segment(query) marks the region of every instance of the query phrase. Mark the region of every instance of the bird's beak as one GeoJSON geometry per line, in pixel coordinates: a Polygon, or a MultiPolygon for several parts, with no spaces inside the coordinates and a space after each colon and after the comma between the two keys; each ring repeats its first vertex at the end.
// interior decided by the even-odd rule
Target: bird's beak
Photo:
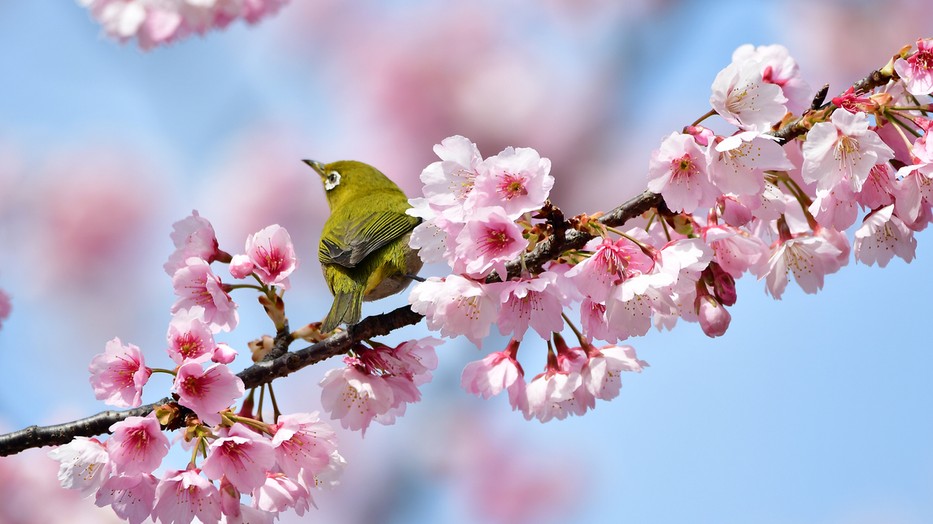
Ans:
{"type": "Polygon", "coordinates": [[[316,161],[306,159],[302,161],[316,171],[321,177],[325,177],[324,169],[325,165],[323,163],[316,161]]]}

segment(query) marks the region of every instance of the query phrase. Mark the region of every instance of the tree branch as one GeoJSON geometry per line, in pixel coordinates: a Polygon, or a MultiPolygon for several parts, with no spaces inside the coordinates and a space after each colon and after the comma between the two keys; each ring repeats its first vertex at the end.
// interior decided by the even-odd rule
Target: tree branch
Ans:
{"type": "MultiPolygon", "coordinates": [[[[368,317],[344,332],[338,333],[321,342],[294,352],[288,352],[278,358],[253,365],[238,373],[246,388],[257,387],[333,356],[347,352],[355,344],[365,339],[385,335],[398,328],[418,323],[423,317],[411,310],[409,306],[404,306],[390,312],[368,317]]],[[[172,398],[167,397],[154,403],[123,411],[105,411],[79,420],[45,427],[33,426],[0,436],[0,456],[12,455],[30,448],[65,444],[77,436],[93,436],[109,432],[110,426],[130,416],[145,416],[161,405],[172,402],[172,398]]]]}

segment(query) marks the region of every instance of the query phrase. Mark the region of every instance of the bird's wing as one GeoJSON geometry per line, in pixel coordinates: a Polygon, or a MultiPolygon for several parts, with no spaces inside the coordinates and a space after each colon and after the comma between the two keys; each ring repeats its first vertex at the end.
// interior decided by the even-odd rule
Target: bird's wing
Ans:
{"type": "Polygon", "coordinates": [[[347,219],[338,221],[321,241],[319,247],[319,260],[326,264],[337,264],[349,268],[355,267],[369,254],[408,233],[420,222],[419,218],[396,212],[386,211],[377,211],[358,217],[347,217],[347,219]]]}

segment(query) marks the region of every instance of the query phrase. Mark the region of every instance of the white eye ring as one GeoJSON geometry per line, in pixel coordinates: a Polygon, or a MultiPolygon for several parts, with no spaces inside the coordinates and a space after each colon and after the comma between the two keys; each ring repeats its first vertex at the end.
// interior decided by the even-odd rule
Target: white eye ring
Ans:
{"type": "Polygon", "coordinates": [[[331,171],[327,176],[326,180],[324,185],[326,190],[329,191],[333,189],[339,185],[341,180],[341,176],[339,172],[335,171],[331,171]]]}

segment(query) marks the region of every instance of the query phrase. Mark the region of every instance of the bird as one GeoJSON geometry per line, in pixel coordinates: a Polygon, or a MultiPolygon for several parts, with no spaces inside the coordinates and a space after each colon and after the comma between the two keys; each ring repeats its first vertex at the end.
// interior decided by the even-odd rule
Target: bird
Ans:
{"type": "Polygon", "coordinates": [[[396,184],[374,167],[359,161],[343,160],[325,164],[314,160],[302,160],[319,174],[331,212],[323,227],[318,253],[324,278],[334,298],[333,304],[321,324],[321,333],[331,332],[341,324],[352,325],[360,321],[362,302],[380,299],[404,290],[424,264],[416,250],[407,245],[412,232],[422,219],[405,213],[411,206],[406,195],[396,184]]]}

